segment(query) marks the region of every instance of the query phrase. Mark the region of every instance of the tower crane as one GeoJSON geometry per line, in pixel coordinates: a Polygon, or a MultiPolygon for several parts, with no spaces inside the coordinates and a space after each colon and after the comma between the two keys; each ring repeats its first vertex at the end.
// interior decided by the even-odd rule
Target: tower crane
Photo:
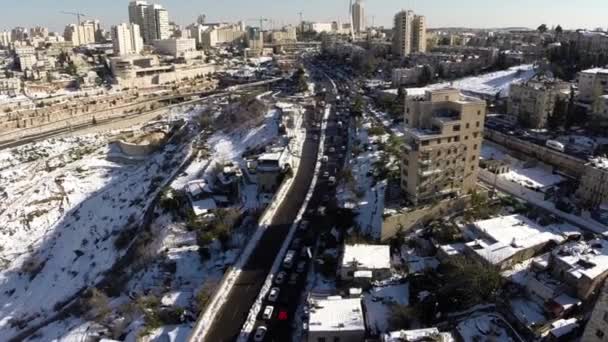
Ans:
{"type": "Polygon", "coordinates": [[[260,31],[263,31],[263,23],[265,22],[269,22],[270,20],[270,19],[260,17],[262,18],[251,19],[247,19],[247,21],[259,21],[260,29],[260,31]]]}
{"type": "Polygon", "coordinates": [[[62,11],[61,13],[63,14],[75,16],[77,17],[78,23],[80,26],[81,22],[81,17],[86,17],[86,15],[82,13],[76,12],[72,12],[62,11]]]}

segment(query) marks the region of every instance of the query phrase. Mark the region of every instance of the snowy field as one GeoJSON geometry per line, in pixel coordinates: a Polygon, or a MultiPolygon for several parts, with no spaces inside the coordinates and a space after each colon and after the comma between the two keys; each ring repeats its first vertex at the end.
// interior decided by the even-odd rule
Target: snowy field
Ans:
{"type": "Polygon", "coordinates": [[[508,97],[511,84],[530,80],[536,73],[532,65],[523,65],[510,68],[507,70],[489,73],[478,76],[468,77],[450,82],[438,83],[422,88],[412,88],[406,89],[409,95],[423,95],[426,90],[443,89],[441,88],[452,87],[472,95],[489,96],[494,96],[499,93],[502,98],[508,97]]]}
{"type": "Polygon", "coordinates": [[[0,302],[5,303],[0,309],[0,336],[11,337],[22,324],[39,322],[52,315],[54,305],[71,297],[81,289],[95,283],[101,274],[110,267],[121,253],[114,245],[115,237],[131,223],[140,218],[149,200],[154,197],[159,185],[171,172],[169,165],[180,164],[187,154],[187,149],[174,151],[175,146],[165,146],[167,152],[160,151],[141,164],[119,164],[105,159],[109,151],[106,138],[99,135],[56,139],[3,151],[0,157],[0,220],[3,224],[0,236],[0,302]]]}

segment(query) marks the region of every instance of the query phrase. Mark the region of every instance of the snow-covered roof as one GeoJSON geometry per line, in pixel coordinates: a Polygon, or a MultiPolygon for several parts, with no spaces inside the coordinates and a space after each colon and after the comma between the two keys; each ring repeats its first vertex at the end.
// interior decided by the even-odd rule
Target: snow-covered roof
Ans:
{"type": "Polygon", "coordinates": [[[608,170],[608,158],[599,157],[591,160],[590,159],[590,164],[594,167],[598,169],[604,170],[608,170]]]}
{"type": "Polygon", "coordinates": [[[605,74],[603,73],[608,73],[608,69],[604,68],[593,68],[589,69],[581,71],[581,73],[586,74],[596,74],[600,73],[605,74]]]}
{"type": "Polygon", "coordinates": [[[491,339],[495,341],[512,341],[514,332],[509,329],[510,326],[502,316],[496,313],[480,313],[469,317],[462,321],[457,325],[456,329],[463,342],[468,342],[485,341],[491,339]]]}
{"type": "Polygon", "coordinates": [[[561,319],[556,321],[551,324],[550,334],[558,338],[567,335],[579,326],[578,320],[575,317],[570,319],[561,319]]]}
{"type": "Polygon", "coordinates": [[[483,221],[475,222],[471,227],[480,237],[476,240],[466,244],[471,250],[492,264],[500,264],[522,250],[537,246],[553,241],[559,244],[565,241],[569,236],[580,235],[580,231],[571,225],[565,224],[554,224],[543,226],[521,215],[512,215],[508,216],[503,216],[483,221]]]}
{"type": "Polygon", "coordinates": [[[313,332],[336,331],[365,331],[365,328],[361,303],[361,298],[343,299],[339,297],[332,297],[327,299],[317,300],[319,299],[312,300],[311,305],[309,321],[309,331],[313,332]]]}
{"type": "Polygon", "coordinates": [[[356,268],[365,269],[390,269],[391,266],[390,261],[390,247],[387,245],[345,245],[344,255],[342,259],[342,267],[352,267],[354,261],[356,263],[356,268]]]}
{"type": "Polygon", "coordinates": [[[210,198],[202,200],[193,202],[192,206],[194,213],[198,216],[206,214],[211,210],[215,209],[217,208],[216,204],[214,200],[210,198]]]}
{"type": "Polygon", "coordinates": [[[193,180],[195,181],[188,182],[186,186],[186,190],[189,195],[193,197],[195,197],[205,192],[210,193],[214,192],[212,190],[205,180],[193,180]]]}
{"type": "Polygon", "coordinates": [[[450,333],[442,333],[436,328],[428,328],[426,329],[408,330],[404,330],[387,333],[382,336],[382,342],[411,342],[426,341],[431,340],[439,342],[450,342],[455,340],[450,333]]]}
{"type": "Polygon", "coordinates": [[[578,279],[584,276],[590,279],[594,279],[608,270],[608,241],[601,239],[598,239],[587,242],[584,241],[569,243],[554,250],[553,257],[566,264],[571,267],[567,272],[572,276],[578,279]]]}

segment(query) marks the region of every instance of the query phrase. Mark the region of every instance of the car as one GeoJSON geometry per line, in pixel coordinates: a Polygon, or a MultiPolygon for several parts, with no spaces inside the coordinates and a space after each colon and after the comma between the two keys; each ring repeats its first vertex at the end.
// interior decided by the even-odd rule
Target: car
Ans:
{"type": "Polygon", "coordinates": [[[305,270],[306,266],[306,262],[304,261],[300,262],[297,266],[296,271],[298,273],[303,273],[305,270]]]}
{"type": "Polygon", "coordinates": [[[267,332],[267,328],[265,326],[261,326],[257,328],[254,335],[254,341],[256,342],[260,342],[264,341],[265,336],[267,332]]]}
{"type": "Polygon", "coordinates": [[[325,156],[322,157],[322,162],[327,163],[329,159],[329,157],[325,155],[325,156]]]}
{"type": "Polygon", "coordinates": [[[267,305],[264,310],[262,316],[263,320],[270,320],[274,311],[274,307],[270,305],[267,305]]]}
{"type": "Polygon", "coordinates": [[[292,265],[293,265],[294,257],[296,252],[293,250],[289,250],[286,254],[286,255],[283,262],[283,266],[287,269],[291,269],[292,265]]]}
{"type": "Polygon", "coordinates": [[[274,280],[275,282],[275,284],[280,285],[284,283],[287,275],[285,272],[279,272],[276,276],[274,280]]]}
{"type": "Polygon", "coordinates": [[[336,178],[332,176],[333,177],[329,177],[328,182],[328,183],[330,186],[334,186],[336,183],[336,178]]]}
{"type": "Polygon", "coordinates": [[[277,287],[275,287],[271,289],[268,296],[268,300],[271,302],[276,302],[278,298],[280,293],[280,289],[277,287]]]}
{"type": "Polygon", "coordinates": [[[329,172],[325,171],[323,174],[323,178],[327,179],[328,177],[329,179],[329,172]]]}

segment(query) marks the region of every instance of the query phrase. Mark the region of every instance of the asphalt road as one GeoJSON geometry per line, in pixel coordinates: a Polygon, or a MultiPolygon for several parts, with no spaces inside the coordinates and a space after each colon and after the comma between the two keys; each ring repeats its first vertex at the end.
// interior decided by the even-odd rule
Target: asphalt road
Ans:
{"type": "Polygon", "coordinates": [[[220,342],[236,340],[251,308],[260,291],[276,257],[302,205],[312,180],[317,159],[318,141],[312,138],[313,134],[308,131],[306,140],[304,144],[301,163],[290,191],[283,202],[278,208],[271,224],[262,237],[236,282],[225,303],[218,313],[206,337],[206,341],[220,342]]]}

